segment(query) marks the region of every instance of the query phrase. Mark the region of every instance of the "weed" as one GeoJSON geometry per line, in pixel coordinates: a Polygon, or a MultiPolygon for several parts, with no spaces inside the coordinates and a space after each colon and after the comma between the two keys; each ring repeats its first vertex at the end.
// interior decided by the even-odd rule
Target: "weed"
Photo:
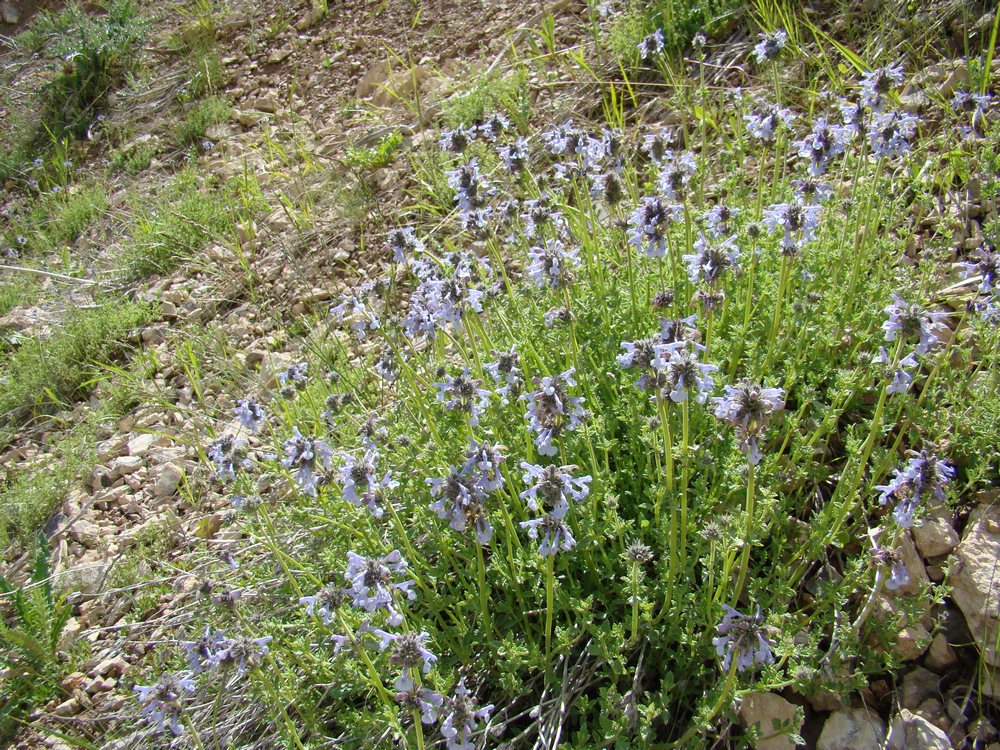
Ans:
{"type": "Polygon", "coordinates": [[[174,137],[177,144],[182,147],[201,144],[205,140],[210,127],[224,123],[229,119],[232,107],[225,100],[212,96],[194,105],[186,114],[183,120],[176,126],[174,137]]]}
{"type": "Polygon", "coordinates": [[[0,617],[0,663],[10,672],[5,681],[5,702],[0,708],[0,741],[9,741],[29,711],[57,694],[63,670],[57,654],[61,635],[71,613],[71,607],[56,598],[50,578],[51,572],[48,545],[44,536],[39,536],[29,583],[16,588],[4,577],[0,575],[0,602],[8,603],[12,611],[11,623],[7,624],[0,617]]]}
{"type": "Polygon", "coordinates": [[[154,312],[154,305],[123,300],[108,300],[97,308],[71,310],[63,324],[48,339],[31,338],[12,353],[0,371],[0,425],[15,426],[27,416],[49,411],[66,400],[83,396],[93,384],[94,363],[111,361],[128,350],[128,334],[138,326],[150,320],[154,312]]]}
{"type": "Polygon", "coordinates": [[[219,186],[201,186],[195,171],[188,169],[178,175],[156,204],[147,206],[137,220],[123,254],[126,277],[133,280],[154,274],[169,272],[185,259],[194,259],[195,254],[210,241],[231,238],[237,223],[246,220],[257,205],[257,200],[245,205],[241,199],[241,179],[219,186]]]}
{"type": "Polygon", "coordinates": [[[451,127],[470,125],[482,121],[484,117],[493,112],[507,113],[519,128],[523,128],[531,116],[531,100],[528,92],[526,76],[521,70],[504,77],[492,75],[476,82],[466,89],[456,93],[443,102],[443,112],[446,123],[451,127]]]}
{"type": "Polygon", "coordinates": [[[382,138],[378,145],[366,148],[362,147],[349,147],[346,154],[346,161],[351,168],[361,173],[371,172],[389,164],[393,161],[403,144],[403,137],[399,130],[394,130],[382,138]]]}
{"type": "Polygon", "coordinates": [[[44,142],[47,136],[61,137],[65,135],[81,137],[104,108],[107,95],[123,82],[137,66],[138,57],[136,51],[143,36],[143,26],[138,19],[136,0],[113,0],[108,6],[105,14],[99,16],[77,15],[75,28],[65,34],[54,46],[64,62],[62,70],[43,88],[41,125],[36,135],[36,142],[44,142]]]}

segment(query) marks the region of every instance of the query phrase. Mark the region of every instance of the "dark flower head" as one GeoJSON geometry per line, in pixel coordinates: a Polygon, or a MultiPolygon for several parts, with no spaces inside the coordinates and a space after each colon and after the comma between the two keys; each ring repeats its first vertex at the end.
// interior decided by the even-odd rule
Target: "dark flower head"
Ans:
{"type": "Polygon", "coordinates": [[[396,591],[402,592],[411,600],[416,599],[416,593],[413,589],[414,580],[394,581],[395,576],[406,572],[408,566],[398,550],[394,551],[382,558],[367,558],[352,552],[348,552],[348,565],[344,576],[349,585],[347,593],[353,597],[353,605],[370,613],[385,609],[389,616],[388,623],[395,627],[402,623],[404,617],[394,609],[394,595],[396,591]]]}
{"type": "Polygon", "coordinates": [[[249,430],[253,432],[259,432],[266,420],[266,413],[263,407],[253,399],[241,399],[237,401],[235,413],[241,424],[249,430]]]}
{"type": "Polygon", "coordinates": [[[493,706],[489,705],[479,708],[476,699],[466,687],[464,677],[454,689],[453,695],[445,698],[441,711],[442,716],[441,733],[445,737],[447,750],[474,750],[471,740],[472,734],[477,730],[479,721],[488,719],[493,710],[493,706]]]}
{"type": "Polygon", "coordinates": [[[133,689],[144,706],[141,713],[148,723],[155,724],[157,732],[162,732],[166,724],[175,736],[181,734],[183,730],[180,719],[183,708],[183,694],[194,692],[195,688],[194,680],[181,674],[163,673],[156,684],[148,686],[135,685],[133,689]]]}
{"type": "Polygon", "coordinates": [[[711,286],[715,286],[721,282],[722,276],[726,270],[738,271],[740,252],[735,243],[735,234],[719,242],[711,242],[700,232],[699,237],[695,244],[695,253],[681,256],[689,268],[689,277],[692,282],[702,281],[711,286]]]}
{"type": "Polygon", "coordinates": [[[321,468],[329,469],[332,465],[332,451],[326,441],[312,436],[305,436],[300,433],[297,427],[293,427],[293,436],[284,442],[285,457],[282,461],[282,467],[295,470],[295,478],[302,492],[313,497],[317,497],[317,486],[319,482],[321,468]]]}
{"type": "Polygon", "coordinates": [[[570,396],[568,388],[577,384],[573,378],[576,369],[572,368],[557,375],[534,379],[535,390],[521,396],[530,403],[525,415],[529,422],[529,427],[535,435],[534,443],[540,454],[550,456],[558,452],[553,442],[565,432],[573,430],[580,425],[585,417],[583,406],[584,398],[570,396]]]}
{"type": "Polygon", "coordinates": [[[472,378],[469,369],[465,368],[460,374],[434,384],[438,389],[437,400],[442,403],[450,410],[468,414],[470,426],[478,426],[480,413],[488,407],[491,394],[489,390],[481,388],[481,381],[472,378]]]}
{"type": "Polygon", "coordinates": [[[770,33],[760,33],[758,42],[753,51],[757,63],[762,63],[771,61],[776,59],[787,44],[788,36],[785,31],[780,29],[770,33]]]}
{"type": "Polygon", "coordinates": [[[716,407],[715,416],[735,428],[741,448],[747,454],[750,463],[755,466],[762,457],[756,440],[763,432],[773,413],[784,408],[783,390],[775,388],[768,389],[745,380],[735,385],[725,385],[725,396],[711,398],[716,407]]]}
{"type": "Polygon", "coordinates": [[[939,342],[947,329],[942,321],[948,317],[947,313],[926,311],[921,306],[908,302],[898,295],[892,294],[892,303],[885,308],[888,318],[882,325],[886,341],[892,342],[901,337],[905,341],[916,337],[918,341],[915,351],[921,355],[926,354],[935,344],[939,342]]]}
{"type": "Polygon", "coordinates": [[[526,529],[531,539],[540,539],[539,554],[543,556],[555,555],[560,551],[569,551],[577,544],[563,518],[557,517],[552,513],[541,518],[522,522],[520,526],[526,529]]]}
{"type": "Polygon", "coordinates": [[[644,252],[648,257],[658,258],[665,256],[668,228],[673,221],[679,220],[682,214],[682,206],[670,204],[659,197],[653,196],[642,198],[639,205],[630,216],[630,226],[628,236],[628,242],[644,252]]]}
{"type": "Polygon", "coordinates": [[[333,614],[346,600],[346,590],[333,584],[328,584],[321,589],[315,595],[299,598],[299,603],[306,605],[306,614],[319,616],[324,624],[328,625],[332,622],[333,614]]]}
{"type": "Polygon", "coordinates": [[[913,452],[910,460],[903,469],[895,469],[891,481],[886,485],[880,485],[874,488],[881,491],[879,503],[885,506],[892,498],[897,504],[893,514],[900,527],[911,528],[913,516],[921,500],[931,496],[940,504],[946,500],[945,488],[955,476],[955,469],[925,449],[918,452],[913,452]]]}
{"type": "Polygon", "coordinates": [[[543,467],[522,461],[520,465],[524,471],[523,480],[528,487],[520,496],[532,510],[547,512],[558,518],[563,518],[569,510],[570,501],[581,502],[589,495],[592,476],[574,477],[573,473],[579,468],[575,465],[559,466],[551,465],[543,467]]]}
{"type": "Polygon", "coordinates": [[[722,670],[728,673],[735,657],[736,670],[743,672],[755,665],[762,665],[775,663],[771,643],[765,634],[764,619],[758,606],[756,614],[752,616],[745,615],[727,605],[722,605],[725,612],[722,622],[717,626],[718,636],[712,639],[719,657],[723,657],[722,670]]]}
{"type": "Polygon", "coordinates": [[[675,295],[673,290],[668,289],[666,290],[662,290],[653,295],[651,302],[652,306],[654,312],[660,312],[672,306],[674,301],[675,295]]]}
{"type": "Polygon", "coordinates": [[[664,37],[661,29],[656,29],[655,31],[643,38],[637,46],[641,60],[649,60],[663,51],[664,47],[664,37]]]}
{"type": "Polygon", "coordinates": [[[640,542],[636,541],[629,544],[626,550],[625,555],[626,560],[631,564],[642,565],[650,562],[653,558],[653,553],[650,547],[640,542]]]}

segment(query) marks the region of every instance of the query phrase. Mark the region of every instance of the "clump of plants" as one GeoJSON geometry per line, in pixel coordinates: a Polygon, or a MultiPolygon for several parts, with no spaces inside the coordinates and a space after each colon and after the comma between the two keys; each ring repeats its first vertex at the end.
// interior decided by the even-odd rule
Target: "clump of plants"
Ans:
{"type": "Polygon", "coordinates": [[[738,738],[733,701],[747,690],[850,691],[894,665],[892,645],[911,610],[944,596],[940,586],[917,582],[900,553],[914,523],[938,507],[960,503],[997,478],[997,393],[981,376],[997,368],[999,295],[994,230],[974,248],[958,247],[956,265],[942,264],[936,251],[951,239],[929,235],[927,252],[901,263],[921,164],[941,158],[926,139],[939,132],[980,163],[992,163],[998,140],[986,95],[970,87],[918,118],[898,105],[907,73],[900,65],[872,66],[826,108],[806,113],[790,101],[777,76],[789,37],[778,28],[757,38],[751,62],[774,87],[711,102],[720,135],[649,126],[640,131],[568,120],[536,131],[519,130],[501,113],[445,130],[408,222],[385,237],[385,273],[340,296],[296,363],[276,374],[276,387],[242,395],[230,414],[242,428],[206,436],[204,450],[215,485],[229,497],[248,543],[227,548],[232,563],[205,570],[201,614],[162,654],[162,671],[135,687],[139,738],[189,734],[196,746],[241,742],[269,728],[288,746],[399,747],[695,747],[738,738]],[[216,718],[231,711],[245,720],[224,727],[216,718]]]}

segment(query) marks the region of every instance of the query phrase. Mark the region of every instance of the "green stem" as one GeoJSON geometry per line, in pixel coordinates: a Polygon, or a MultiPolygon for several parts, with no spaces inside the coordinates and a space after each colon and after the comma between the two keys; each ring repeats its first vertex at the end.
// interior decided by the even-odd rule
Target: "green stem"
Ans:
{"type": "Polygon", "coordinates": [[[553,623],[554,589],[554,566],[555,554],[549,554],[546,558],[546,614],[545,637],[545,644],[546,664],[548,665],[551,653],[551,639],[553,623]]]}
{"type": "Polygon", "coordinates": [[[748,462],[748,466],[746,498],[747,536],[741,555],[739,572],[731,603],[731,606],[736,607],[744,586],[755,529],[755,468],[753,464],[748,462]]]}
{"type": "Polygon", "coordinates": [[[481,615],[487,638],[492,638],[492,628],[491,617],[489,607],[489,591],[486,579],[486,570],[483,552],[482,545],[476,542],[478,577],[480,600],[481,615]]]}

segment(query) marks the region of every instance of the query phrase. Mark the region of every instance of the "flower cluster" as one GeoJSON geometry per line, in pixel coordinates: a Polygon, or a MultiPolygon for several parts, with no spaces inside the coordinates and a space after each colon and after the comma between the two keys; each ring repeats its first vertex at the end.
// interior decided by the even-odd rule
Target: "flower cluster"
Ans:
{"type": "Polygon", "coordinates": [[[225,434],[211,443],[206,450],[206,455],[215,465],[215,478],[223,482],[235,480],[235,473],[237,468],[248,470],[252,467],[252,463],[248,457],[245,441],[236,438],[230,434],[225,434]]]}
{"type": "Polygon", "coordinates": [[[629,242],[651,258],[660,258],[665,256],[667,245],[667,233],[671,222],[681,219],[683,207],[679,205],[667,203],[663,198],[656,196],[642,197],[639,205],[630,216],[629,242]]]}
{"type": "Polygon", "coordinates": [[[492,393],[488,390],[481,387],[481,382],[470,375],[470,369],[466,368],[459,374],[434,384],[438,390],[437,400],[449,410],[467,414],[470,426],[478,426],[480,414],[488,408],[492,393]]]}
{"type": "Polygon", "coordinates": [[[255,638],[238,638],[226,637],[224,633],[206,628],[205,634],[195,641],[182,641],[180,645],[185,652],[189,670],[196,675],[203,671],[231,667],[235,667],[239,674],[244,674],[249,666],[258,666],[269,651],[270,636],[255,638]]]}
{"type": "Polygon", "coordinates": [[[762,434],[774,412],[784,408],[783,391],[777,388],[764,388],[745,379],[735,385],[726,385],[724,397],[715,397],[711,399],[716,408],[715,416],[736,429],[736,433],[742,451],[747,453],[750,464],[755,465],[759,463],[762,457],[758,444],[758,439],[762,434]]]}
{"type": "Polygon", "coordinates": [[[416,593],[413,589],[414,580],[394,581],[395,575],[406,573],[407,564],[398,550],[394,550],[383,558],[372,558],[364,557],[353,552],[348,552],[348,565],[344,576],[349,585],[346,592],[352,599],[352,605],[371,614],[383,608],[388,612],[388,623],[394,627],[403,623],[403,617],[394,607],[395,592],[401,592],[410,600],[416,599],[416,593]]]}
{"type": "Polygon", "coordinates": [[[377,450],[372,442],[362,457],[356,458],[348,454],[343,454],[344,461],[339,470],[343,498],[356,507],[366,507],[376,519],[384,514],[384,505],[387,501],[387,494],[398,486],[398,482],[391,478],[392,470],[387,470],[380,478],[376,470],[377,450]]]}
{"type": "Polygon", "coordinates": [[[892,480],[886,485],[875,486],[880,492],[879,501],[881,505],[886,505],[891,500],[897,502],[893,514],[900,527],[905,528],[911,527],[914,514],[921,500],[931,496],[940,503],[946,500],[945,489],[955,475],[955,469],[941,459],[925,450],[914,453],[904,468],[894,470],[892,480]]]}
{"type": "Polygon", "coordinates": [[[295,470],[295,478],[301,491],[313,497],[317,497],[317,487],[320,477],[319,468],[329,469],[332,465],[332,451],[326,441],[312,436],[305,436],[301,434],[297,427],[293,427],[293,436],[284,442],[285,457],[282,461],[282,467],[295,470]]]}
{"type": "Polygon", "coordinates": [[[735,658],[735,668],[742,673],[756,665],[764,665],[774,663],[772,644],[765,634],[764,620],[759,607],[754,615],[745,615],[724,603],[723,608],[725,612],[723,619],[717,627],[719,635],[712,640],[718,655],[723,658],[722,671],[729,672],[735,658]]]}
{"type": "Polygon", "coordinates": [[[584,397],[569,396],[568,387],[576,386],[576,382],[573,378],[576,369],[571,368],[557,375],[533,379],[535,390],[522,395],[522,399],[528,400],[528,408],[525,415],[530,428],[535,435],[534,443],[539,453],[546,456],[556,455],[557,449],[553,442],[561,437],[565,432],[574,430],[582,423],[587,414],[583,407],[584,397]]]}
{"type": "Polygon", "coordinates": [[[156,726],[156,731],[162,732],[166,725],[174,735],[180,735],[183,730],[180,719],[183,708],[183,694],[194,692],[195,684],[193,679],[179,674],[163,673],[155,684],[148,686],[137,685],[133,688],[143,708],[140,713],[147,722],[156,726]]]}
{"type": "Polygon", "coordinates": [[[260,404],[252,399],[241,399],[236,402],[235,415],[243,426],[252,432],[258,432],[262,429],[267,417],[266,412],[260,404]]]}

